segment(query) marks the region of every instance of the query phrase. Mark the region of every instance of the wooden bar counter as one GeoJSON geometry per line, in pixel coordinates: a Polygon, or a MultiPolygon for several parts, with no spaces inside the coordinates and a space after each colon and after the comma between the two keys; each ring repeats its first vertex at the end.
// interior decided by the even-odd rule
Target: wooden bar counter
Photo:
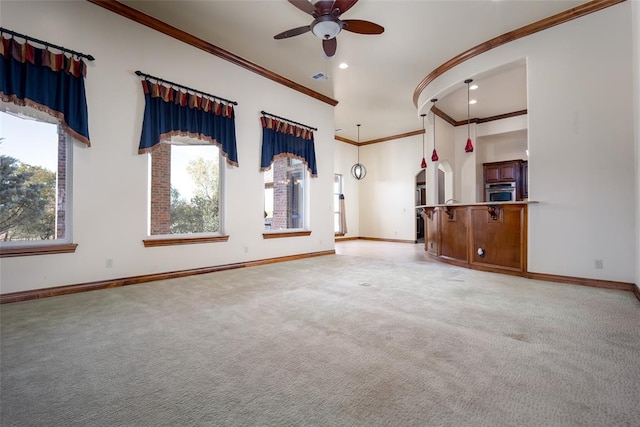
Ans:
{"type": "Polygon", "coordinates": [[[527,272],[527,215],[529,202],[495,202],[464,204],[427,205],[417,206],[424,220],[425,238],[425,251],[429,256],[448,263],[469,268],[524,276],[527,272]]]}

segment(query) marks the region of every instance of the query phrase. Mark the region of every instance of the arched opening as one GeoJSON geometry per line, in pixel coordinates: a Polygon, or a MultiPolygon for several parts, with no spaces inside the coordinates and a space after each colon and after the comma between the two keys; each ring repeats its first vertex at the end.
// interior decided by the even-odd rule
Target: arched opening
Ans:
{"type": "MultiPolygon", "coordinates": [[[[415,205],[417,206],[426,205],[426,176],[424,168],[416,175],[415,180],[415,205]]],[[[424,223],[418,209],[416,209],[416,242],[424,242],[424,223]]]]}

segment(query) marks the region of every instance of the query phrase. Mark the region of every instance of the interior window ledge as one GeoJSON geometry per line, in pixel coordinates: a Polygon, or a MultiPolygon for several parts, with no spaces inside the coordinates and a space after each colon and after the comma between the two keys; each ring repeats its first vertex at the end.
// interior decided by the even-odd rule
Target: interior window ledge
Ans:
{"type": "Polygon", "coordinates": [[[229,235],[218,235],[214,236],[185,237],[152,238],[143,240],[144,247],[170,246],[175,245],[193,244],[208,243],[223,242],[227,242],[229,238],[229,235]]]}
{"type": "Polygon", "coordinates": [[[284,238],[290,237],[307,236],[311,236],[311,230],[301,230],[303,231],[297,230],[299,231],[285,231],[271,232],[267,232],[263,233],[263,239],[284,238]]]}
{"type": "Polygon", "coordinates": [[[67,253],[74,253],[78,245],[75,243],[61,243],[57,244],[28,245],[20,246],[0,246],[0,258],[40,255],[67,253]]]}

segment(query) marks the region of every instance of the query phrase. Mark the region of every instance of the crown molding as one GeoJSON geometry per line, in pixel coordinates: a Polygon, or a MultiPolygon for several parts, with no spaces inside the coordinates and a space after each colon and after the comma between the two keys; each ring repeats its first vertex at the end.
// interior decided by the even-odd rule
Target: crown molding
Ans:
{"type": "Polygon", "coordinates": [[[369,145],[387,141],[399,139],[417,135],[425,134],[425,129],[420,129],[418,130],[412,131],[404,133],[367,141],[359,142],[355,141],[336,135],[335,134],[334,139],[342,142],[357,146],[369,145]]]}
{"type": "Polygon", "coordinates": [[[513,41],[567,22],[572,20],[626,1],[627,0],[594,0],[589,2],[517,29],[503,34],[471,48],[455,56],[435,69],[424,78],[418,85],[414,91],[413,98],[414,106],[418,107],[419,96],[428,85],[438,77],[460,64],[478,55],[513,41]]]}
{"type": "MultiPolygon", "coordinates": [[[[333,139],[346,143],[357,146],[369,145],[387,141],[399,139],[425,133],[424,129],[417,130],[404,133],[367,141],[364,141],[359,143],[350,139],[335,135],[333,139]]],[[[469,122],[477,124],[509,118],[527,114],[528,110],[527,109],[483,118],[472,118],[469,122]]],[[[469,124],[467,120],[457,121],[449,116],[441,110],[436,107],[432,107],[432,111],[439,117],[451,125],[455,127],[466,125],[469,124]]]]}
{"type": "Polygon", "coordinates": [[[337,105],[338,101],[299,84],[269,70],[186,32],[163,22],[117,1],[109,0],[87,0],[88,2],[104,8],[112,12],[167,35],[192,46],[225,60],[245,69],[316,99],[333,106],[337,105]]]}

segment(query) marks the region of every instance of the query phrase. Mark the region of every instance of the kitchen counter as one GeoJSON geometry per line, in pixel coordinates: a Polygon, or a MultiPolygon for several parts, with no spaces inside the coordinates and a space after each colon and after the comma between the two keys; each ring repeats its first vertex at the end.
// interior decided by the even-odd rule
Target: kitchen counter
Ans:
{"type": "Polygon", "coordinates": [[[540,202],[536,201],[530,201],[506,201],[500,202],[496,201],[492,202],[485,202],[463,203],[436,204],[430,205],[422,205],[416,206],[416,209],[423,208],[447,207],[450,206],[456,207],[457,206],[484,206],[493,205],[528,204],[536,204],[540,202]]]}
{"type": "Polygon", "coordinates": [[[425,251],[431,257],[451,264],[474,269],[520,275],[527,273],[527,222],[528,204],[538,203],[534,201],[516,201],[514,202],[490,202],[425,205],[417,206],[424,220],[425,238],[425,251]]]}

